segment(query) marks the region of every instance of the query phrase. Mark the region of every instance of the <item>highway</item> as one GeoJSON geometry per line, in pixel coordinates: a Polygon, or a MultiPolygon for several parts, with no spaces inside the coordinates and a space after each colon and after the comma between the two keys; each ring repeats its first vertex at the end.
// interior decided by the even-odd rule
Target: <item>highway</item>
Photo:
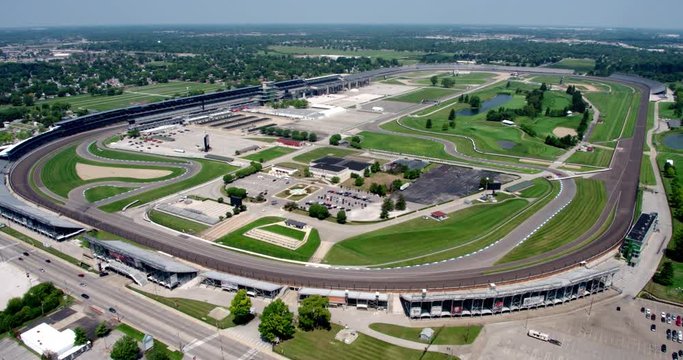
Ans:
{"type": "Polygon", "coordinates": [[[104,316],[115,318],[120,317],[121,321],[152,335],[157,339],[176,349],[187,346],[186,358],[195,356],[199,359],[274,359],[269,355],[255,350],[224,335],[217,336],[215,328],[180,313],[145,297],[131,292],[118,286],[114,286],[104,278],[100,278],[62,260],[10,238],[5,233],[0,233],[0,259],[6,259],[31,274],[42,282],[51,282],[71,296],[86,309],[93,305],[105,311],[104,316]],[[116,310],[116,315],[107,312],[111,306],[116,310]],[[22,256],[22,251],[30,251],[30,256],[22,256]],[[90,297],[86,300],[80,296],[84,293],[90,297]],[[85,278],[78,277],[78,273],[85,273],[85,278]],[[5,247],[18,242],[18,246],[5,247]],[[49,258],[51,263],[44,262],[49,258]],[[17,260],[20,256],[24,260],[17,260]],[[206,342],[197,342],[202,339],[206,342]],[[85,287],[79,286],[84,283],[85,287]]]}
{"type": "MultiPolygon", "coordinates": [[[[619,141],[620,151],[615,152],[613,168],[598,177],[606,181],[609,197],[608,204],[617,204],[617,216],[609,231],[599,239],[568,255],[547,262],[493,274],[489,272],[495,268],[485,267],[463,270],[456,265],[447,263],[410,268],[379,270],[314,268],[279,262],[226,251],[216,251],[216,247],[204,242],[192,242],[180,236],[172,236],[157,230],[137,225],[130,219],[118,214],[107,214],[93,208],[85,209],[76,209],[51,202],[36,194],[29,184],[28,178],[33,165],[51,153],[66,145],[106,131],[102,129],[79,134],[50,143],[30,153],[15,163],[10,173],[10,183],[14,191],[26,199],[88,225],[108,231],[142,244],[204,266],[229,273],[295,286],[311,286],[327,288],[381,290],[401,290],[414,291],[424,288],[436,289],[455,288],[518,280],[550,273],[568,268],[611,249],[619,243],[630,226],[635,202],[645,130],[649,89],[640,84],[609,79],[609,81],[622,82],[641,90],[641,98],[634,138],[619,141]]],[[[603,77],[592,79],[604,81],[603,77]]]]}

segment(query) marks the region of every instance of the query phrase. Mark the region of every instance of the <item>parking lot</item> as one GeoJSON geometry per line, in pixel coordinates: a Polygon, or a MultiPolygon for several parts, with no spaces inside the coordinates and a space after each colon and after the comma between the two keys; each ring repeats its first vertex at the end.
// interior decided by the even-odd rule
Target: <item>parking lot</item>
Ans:
{"type": "Polygon", "coordinates": [[[506,323],[488,324],[483,338],[475,343],[472,352],[473,358],[536,359],[599,359],[603,360],[620,359],[672,359],[679,358],[678,352],[683,349],[683,343],[667,339],[667,329],[680,331],[683,327],[676,325],[676,316],[683,315],[683,308],[641,299],[634,300],[626,298],[616,301],[609,301],[584,308],[573,313],[506,323]],[[562,345],[558,346],[529,337],[525,334],[530,328],[547,334],[561,341],[562,345]],[[665,321],[661,323],[661,312],[675,315],[670,324],[665,321]],[[656,316],[653,322],[640,308],[649,309],[656,316]],[[666,345],[666,351],[662,352],[662,345],[666,345]],[[651,331],[652,324],[656,327],[655,331],[651,331]]]}
{"type": "Polygon", "coordinates": [[[429,205],[436,204],[462,197],[470,195],[479,191],[481,178],[488,177],[491,182],[497,182],[506,183],[515,180],[515,176],[488,171],[449,165],[441,165],[424,174],[409,187],[402,192],[407,201],[425,205],[429,205]]]}

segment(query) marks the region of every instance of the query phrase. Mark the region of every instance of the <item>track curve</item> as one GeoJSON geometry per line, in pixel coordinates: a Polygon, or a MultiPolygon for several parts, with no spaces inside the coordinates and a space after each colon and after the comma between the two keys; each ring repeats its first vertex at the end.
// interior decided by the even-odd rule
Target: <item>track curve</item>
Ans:
{"type": "Polygon", "coordinates": [[[600,176],[606,182],[610,197],[610,203],[618,204],[615,220],[607,233],[579,250],[563,257],[524,268],[491,274],[492,267],[462,270],[454,266],[437,267],[433,266],[380,270],[355,269],[347,270],[306,267],[225,251],[216,251],[216,246],[203,242],[190,242],[182,236],[172,236],[157,230],[137,225],[127,218],[118,214],[109,214],[90,208],[84,211],[48,201],[35,192],[30,185],[29,178],[34,164],[49,154],[70,143],[83,140],[90,136],[96,136],[112,128],[99,129],[70,136],[47,144],[31,152],[14,163],[9,175],[9,183],[15,192],[27,200],[89,225],[127,238],[138,243],[213,269],[292,286],[312,286],[328,288],[382,290],[415,290],[423,288],[440,289],[466,287],[519,280],[542,276],[574,266],[583,261],[610,250],[619,244],[630,226],[634,208],[645,132],[649,94],[649,88],[640,83],[610,79],[610,81],[623,83],[641,90],[640,106],[633,138],[618,141],[621,151],[616,152],[612,170],[600,176]]]}

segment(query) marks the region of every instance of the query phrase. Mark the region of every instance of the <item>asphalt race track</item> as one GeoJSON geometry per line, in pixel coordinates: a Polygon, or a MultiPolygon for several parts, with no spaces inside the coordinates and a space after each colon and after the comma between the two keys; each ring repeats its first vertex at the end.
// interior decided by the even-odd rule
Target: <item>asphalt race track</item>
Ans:
{"type": "MultiPolygon", "coordinates": [[[[547,262],[492,274],[496,267],[490,267],[467,270],[459,270],[456,263],[443,263],[416,267],[378,270],[366,269],[340,269],[321,267],[308,267],[256,257],[224,250],[217,251],[216,247],[207,242],[201,242],[178,236],[171,236],[163,232],[136,224],[130,219],[121,215],[104,213],[93,207],[85,210],[51,202],[35,192],[29,181],[32,167],[41,159],[67,145],[113,129],[105,128],[70,136],[45,145],[16,161],[10,172],[9,184],[16,193],[29,201],[89,225],[124,237],[141,244],[216,270],[293,286],[309,286],[327,288],[376,290],[406,290],[460,288],[542,276],[576,266],[581,262],[602,254],[618,245],[630,227],[635,205],[645,133],[649,95],[649,88],[639,83],[609,79],[607,80],[626,84],[641,90],[641,100],[633,139],[620,140],[618,146],[622,151],[616,151],[612,169],[598,177],[606,182],[609,199],[605,211],[616,204],[617,210],[614,222],[609,231],[598,239],[572,253],[547,262]]],[[[605,81],[604,77],[591,79],[605,81]]]]}

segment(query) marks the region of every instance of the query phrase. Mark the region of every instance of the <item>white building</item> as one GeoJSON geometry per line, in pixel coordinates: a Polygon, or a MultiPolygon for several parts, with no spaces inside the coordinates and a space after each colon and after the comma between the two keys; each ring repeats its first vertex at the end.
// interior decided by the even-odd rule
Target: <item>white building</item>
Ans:
{"type": "Polygon", "coordinates": [[[297,173],[298,169],[294,168],[290,168],[282,165],[274,165],[271,167],[270,174],[279,177],[290,177],[297,173]]]}
{"type": "Polygon", "coordinates": [[[66,329],[61,332],[46,323],[42,323],[37,326],[21,334],[20,337],[24,344],[37,353],[42,355],[48,353],[53,353],[57,355],[59,360],[69,360],[74,359],[82,353],[88,350],[91,346],[89,342],[84,345],[73,345],[76,337],[74,330],[66,329]]]}

